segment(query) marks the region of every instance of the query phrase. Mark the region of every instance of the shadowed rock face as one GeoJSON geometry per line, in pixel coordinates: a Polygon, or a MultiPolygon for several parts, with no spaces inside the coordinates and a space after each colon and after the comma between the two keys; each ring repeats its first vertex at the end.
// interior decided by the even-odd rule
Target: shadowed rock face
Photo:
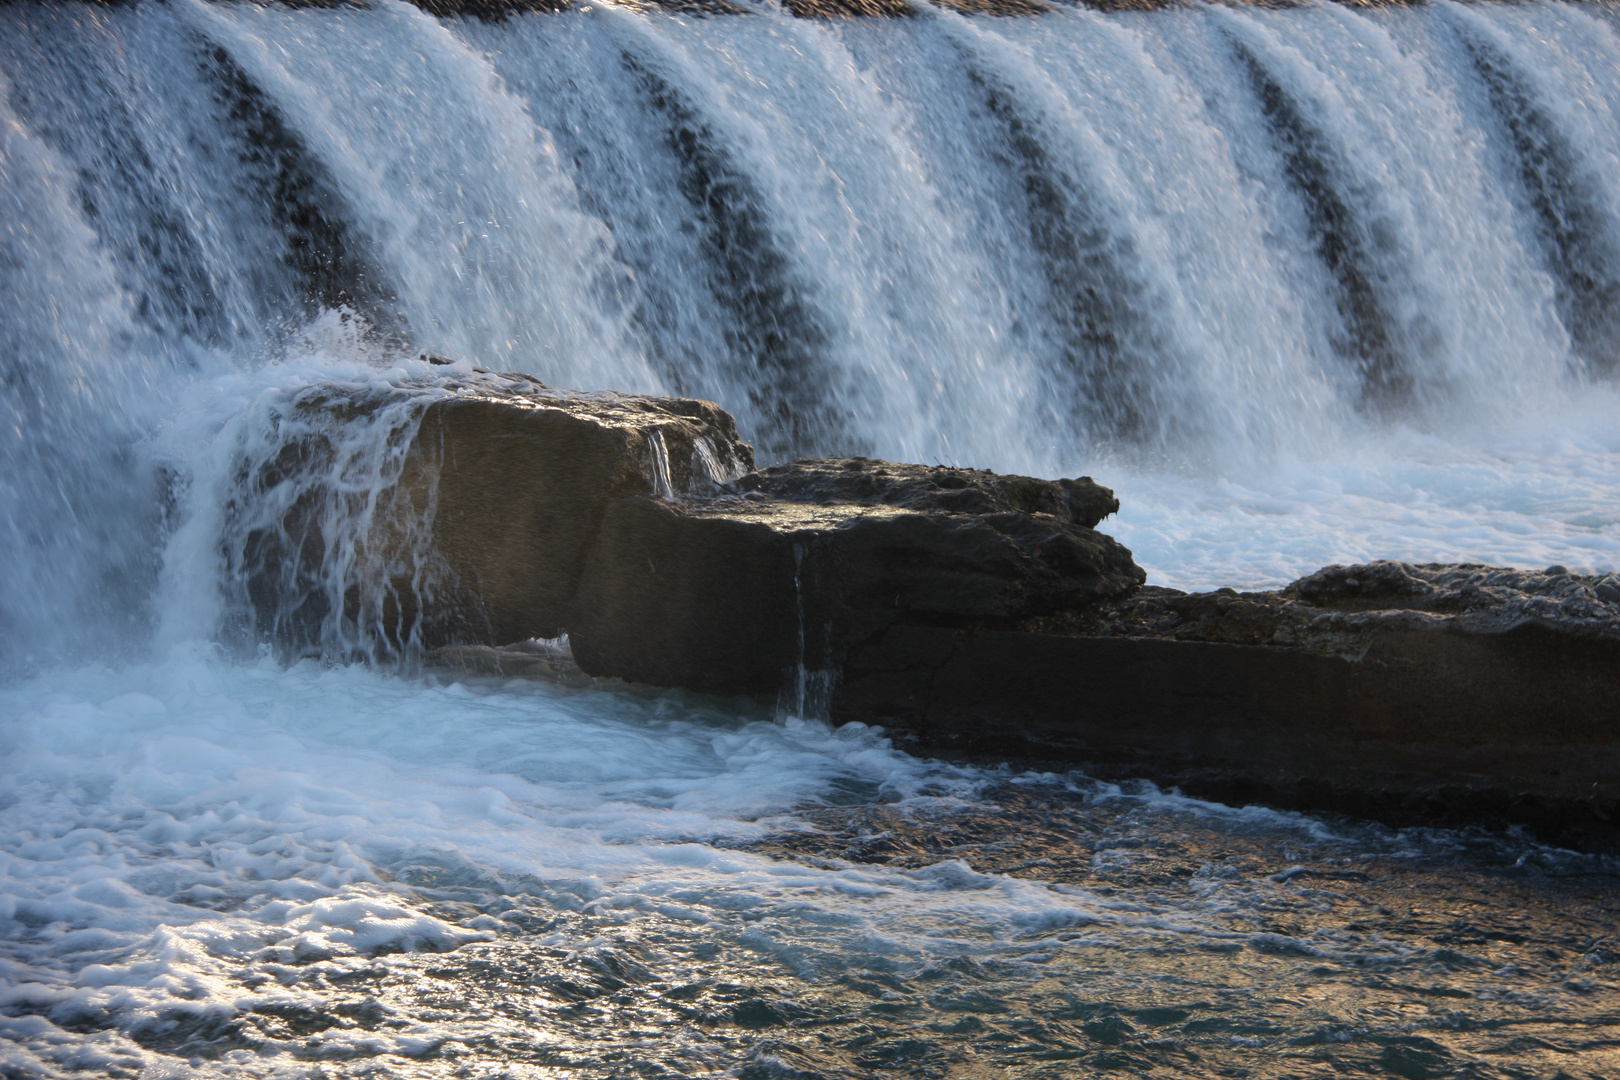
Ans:
{"type": "Polygon", "coordinates": [[[1620,846],[1620,686],[1620,579],[1478,566],[1380,563],[1328,567],[1275,592],[1189,594],[1152,586],[1122,600],[1002,627],[898,626],[849,659],[834,710],[836,718],[886,724],[931,747],[1086,762],[1094,774],[1151,777],[1215,799],[1344,812],[1401,823],[1521,825],[1556,843],[1609,850],[1620,846]]]}
{"type": "Polygon", "coordinates": [[[1620,642],[1620,576],[1576,576],[1558,567],[1536,572],[1472,564],[1411,564],[1381,561],[1357,566],[1329,566],[1274,592],[1238,593],[1230,590],[1190,595],[1167,589],[1148,590],[1127,602],[1098,609],[1096,633],[1111,636],[1168,636],[1179,640],[1296,647],[1310,654],[1362,660],[1382,634],[1404,633],[1482,636],[1541,630],[1576,640],[1620,642]]]}
{"type": "Polygon", "coordinates": [[[552,392],[538,383],[509,380],[496,394],[485,385],[454,387],[455,395],[427,407],[401,487],[413,491],[423,513],[430,512],[424,497],[433,492],[432,544],[449,561],[457,583],[447,603],[465,613],[458,628],[423,643],[430,646],[468,637],[491,644],[556,636],[580,625],[578,598],[582,581],[603,571],[595,546],[618,500],[654,497],[656,492],[699,488],[744,471],[753,463],[750,449],[739,441],[731,417],[710,403],[680,399],[649,399],[606,394],[574,396],[552,392]]]}
{"type": "Polygon", "coordinates": [[[727,413],[706,402],[553,391],[527,376],[481,373],[389,385],[325,385],[295,393],[274,412],[282,444],[243,469],[226,518],[247,523],[228,532],[226,562],[239,576],[257,638],[271,641],[285,655],[390,657],[454,642],[502,643],[557,635],[577,625],[575,599],[597,536],[614,500],[703,487],[747,471],[753,460],[727,413]],[[389,429],[388,446],[351,449],[353,431],[389,429]],[[403,446],[398,467],[366,469],[403,446]]]}
{"type": "Polygon", "coordinates": [[[1620,577],[1389,562],[1324,569],[1275,592],[1190,594],[1148,586],[1127,550],[1094,528],[1119,502],[1089,478],[1056,481],[864,459],[802,460],[758,470],[728,415],[708,402],[554,391],[527,377],[474,372],[382,387],[319,387],[299,393],[282,412],[288,443],[245,476],[237,505],[274,504],[227,559],[242,570],[255,627],[289,653],[349,656],[365,632],[386,640],[373,657],[427,651],[436,663],[586,682],[593,677],[724,694],[788,693],[791,709],[879,725],[928,752],[1081,763],[1096,775],[1145,776],[1217,799],[1332,810],[1401,823],[1521,825],[1569,847],[1620,849],[1620,577]],[[344,541],[326,535],[335,519],[320,485],[345,486],[333,433],[387,409],[410,409],[401,465],[372,497],[363,535],[344,541]],[[302,469],[298,498],[277,494],[302,469]],[[571,652],[532,641],[567,636],[571,652]]]}
{"type": "Polygon", "coordinates": [[[1121,597],[1135,590],[1145,577],[1125,548],[1090,527],[1117,505],[1111,493],[1085,478],[1057,482],[857,459],[803,460],[744,475],[714,494],[672,500],[619,499],[608,509],[580,586],[570,635],[577,661],[588,672],[714,692],[772,692],[793,669],[835,671],[847,652],[901,619],[959,622],[1025,618],[1121,597]]]}
{"type": "MultiPolygon", "coordinates": [[[[1091,527],[1118,506],[1111,493],[1086,478],[1056,481],[856,459],[796,462],[756,472],[728,414],[706,402],[553,391],[524,376],[477,375],[373,390],[307,392],[293,408],[346,416],[420,397],[421,420],[397,481],[377,499],[388,507],[360,547],[380,561],[401,614],[378,621],[402,628],[416,646],[493,645],[569,634],[576,662],[588,674],[718,693],[774,693],[797,669],[835,670],[845,653],[898,620],[1007,622],[1123,598],[1144,580],[1126,549],[1091,527]],[[432,523],[414,534],[444,567],[426,583],[400,523],[432,523]]],[[[281,520],[245,541],[246,549],[324,566],[342,555],[312,533],[309,520],[281,520]],[[269,544],[263,532],[304,542],[269,544]]],[[[261,559],[249,567],[248,597],[256,605],[296,606],[277,596],[276,582],[305,583],[330,576],[261,559]]],[[[291,502],[288,517],[311,517],[306,500],[291,502]]],[[[274,460],[312,458],[299,443],[274,460]]],[[[307,620],[293,651],[314,647],[307,620]]]]}

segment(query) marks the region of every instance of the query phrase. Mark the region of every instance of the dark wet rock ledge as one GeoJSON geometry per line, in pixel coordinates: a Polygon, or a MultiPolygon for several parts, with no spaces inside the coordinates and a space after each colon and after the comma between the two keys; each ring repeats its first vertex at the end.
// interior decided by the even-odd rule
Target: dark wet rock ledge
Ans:
{"type": "Polygon", "coordinates": [[[1082,763],[1098,778],[1144,777],[1216,801],[1338,813],[1400,825],[1522,827],[1541,840],[1583,850],[1620,850],[1620,579],[1470,565],[1385,563],[1327,567],[1278,591],[1187,593],[1148,585],[1127,599],[1004,626],[897,625],[849,657],[834,707],[835,718],[881,724],[936,749],[1082,763]]]}
{"type": "Polygon", "coordinates": [[[527,377],[463,371],[413,383],[305,389],[285,403],[287,446],[243,478],[241,496],[282,506],[237,552],[257,631],[289,653],[331,651],[316,626],[359,626],[368,594],[356,585],[337,602],[358,610],[310,614],[304,586],[330,576],[320,507],[307,482],[332,455],[319,433],[406,401],[421,417],[393,487],[379,500],[361,548],[382,567],[384,605],[374,623],[395,651],[470,670],[601,678],[720,694],[778,695],[788,707],[881,726],[918,752],[1075,767],[1101,778],[1142,777],[1221,801],[1343,813],[1403,825],[1524,827],[1543,840],[1588,850],[1620,849],[1620,579],[1483,567],[1385,563],[1324,569],[1276,592],[1190,594],[1149,586],[1127,550],[1095,528],[1119,503],[1091,478],[1051,480],[862,459],[804,460],[757,469],[728,414],[709,402],[552,390],[527,377]],[[531,643],[567,635],[572,657],[531,643]]]}

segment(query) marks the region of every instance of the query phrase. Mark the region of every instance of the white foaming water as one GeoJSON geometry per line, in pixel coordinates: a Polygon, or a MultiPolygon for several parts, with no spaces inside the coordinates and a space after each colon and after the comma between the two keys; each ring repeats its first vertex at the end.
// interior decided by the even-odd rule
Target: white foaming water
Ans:
{"type": "MultiPolygon", "coordinates": [[[[396,521],[404,540],[402,556],[365,551],[365,540],[374,521],[393,511],[385,495],[400,474],[411,440],[436,384],[473,374],[470,364],[442,365],[419,359],[390,359],[364,338],[365,328],[352,319],[330,314],[299,333],[281,359],[256,368],[224,370],[176,383],[172,415],[144,443],[145,456],[186,479],[187,513],[168,538],[157,591],[159,648],[218,638],[251,649],[261,628],[243,625],[246,538],[256,531],[271,532],[295,549],[304,541],[282,534],[289,507],[301,500],[314,500],[318,507],[311,520],[330,556],[321,580],[282,584],[288,595],[315,594],[328,611],[320,629],[336,657],[381,659],[386,565],[390,557],[413,559],[412,578],[426,589],[438,568],[434,553],[418,542],[431,521],[396,521]],[[297,396],[324,387],[374,395],[378,407],[342,422],[297,408],[297,396]],[[290,443],[311,439],[322,448],[300,467],[282,467],[277,458],[290,443]],[[345,613],[344,596],[352,586],[359,591],[358,607],[345,613]],[[402,397],[394,388],[407,379],[418,389],[402,397]]],[[[283,577],[298,573],[290,564],[279,569],[283,577]]]]}
{"type": "Polygon", "coordinates": [[[1584,401],[1559,405],[1554,415],[1532,412],[1516,421],[1437,434],[1402,428],[1327,441],[1316,456],[1215,475],[1120,472],[1114,481],[1122,492],[1137,492],[1104,528],[1129,546],[1153,583],[1193,590],[1230,586],[1242,589],[1275,588],[1324,566],[1390,558],[1413,562],[1470,562],[1540,569],[1558,563],[1578,573],[1608,572],[1620,565],[1620,438],[1612,421],[1620,402],[1612,389],[1591,390],[1584,401]]]}
{"type": "MultiPolygon", "coordinates": [[[[1204,911],[1111,901],[945,865],[913,872],[781,863],[726,847],[802,825],[793,809],[827,800],[970,798],[980,774],[911,759],[868,730],[790,721],[676,694],[438,683],[219,652],[244,641],[230,543],[277,507],[240,502],[244,478],[278,451],[288,395],[329,381],[376,387],[502,368],[583,389],[674,390],[718,399],[774,454],[848,450],[1049,475],[1090,473],[1119,491],[1125,509],[1109,525],[1161,585],[1271,587],[1327,563],[1381,557],[1620,568],[1620,438],[1598,330],[1573,355],[1568,312],[1600,311],[1620,273],[1617,42],[1607,22],[1557,4],[1399,11],[1198,9],[1141,17],[1067,11],[1032,20],[793,21],[774,9],[729,21],[604,8],[489,25],[437,21],[392,0],[359,11],[183,3],[101,9],[0,7],[0,190],[4,190],[0,522],[0,761],[0,1028],[24,1073],[144,1061],[130,1046],[69,1030],[105,1016],[125,1031],[175,1011],[218,1015],[297,997],[276,975],[291,963],[355,967],[385,949],[446,949],[511,928],[500,905],[519,892],[554,908],[705,925],[757,920],[760,946],[808,972],[811,944],[912,957],[1094,920],[1142,933],[1213,933],[1204,911]],[[476,918],[429,914],[416,882],[433,879],[480,898],[476,918]],[[1547,220],[1575,213],[1602,242],[1560,253],[1547,220]],[[1385,334],[1379,357],[1357,354],[1353,317],[1385,334]],[[1372,400],[1366,370],[1387,363],[1397,400],[1372,400]],[[1561,153],[1551,165],[1514,159],[1536,138],[1561,153]],[[1549,196],[1529,187],[1552,167],[1571,183],[1549,196]],[[448,369],[413,358],[420,349],[453,355],[448,369]]],[[[358,536],[398,463],[409,414],[333,432],[342,487],[324,525],[358,536]]],[[[386,1036],[403,1053],[438,1036],[415,1027],[386,1036]]],[[[364,1049],[334,1028],[332,1053],[364,1049]]],[[[331,636],[363,646],[358,624],[331,636]]]]}
{"type": "MultiPolygon", "coordinates": [[[[1114,279],[1097,283],[1137,293],[1131,302],[1148,330],[1117,327],[1131,370],[1098,385],[1144,415],[1151,443],[1176,442],[1192,454],[1251,455],[1298,442],[1298,426],[1305,417],[1333,416],[1336,406],[1331,376],[1315,362],[1323,344],[1310,338],[1299,301],[1279,275],[1289,267],[1264,251],[1266,222],[1190,85],[1148,57],[1142,35],[1133,27],[1086,12],[1070,12],[1051,20],[1019,20],[1004,28],[932,8],[944,34],[982,79],[1004,95],[1014,122],[1035,132],[1052,171],[1070,192],[1078,231],[1105,230],[1114,279]]],[[[1092,376],[1076,371],[1082,386],[1092,376]]]]}
{"type": "MultiPolygon", "coordinates": [[[[312,969],[335,981],[372,967],[378,952],[444,951],[513,931],[514,900],[633,926],[647,921],[713,929],[813,979],[819,952],[914,961],[986,950],[1050,948],[1049,932],[1089,924],[1139,936],[1242,937],[1219,924],[1223,896],[1154,904],[974,872],[959,862],[906,871],[875,867],[821,868],[718,847],[803,827],[785,813],[808,802],[876,796],[922,802],[971,795],[973,772],[926,764],[889,748],[874,730],[789,720],[786,724],[681,696],[569,690],[533,684],[444,686],[386,677],[366,669],[223,662],[201,650],[181,650],[159,664],[60,671],[0,690],[0,746],[8,765],[0,786],[0,1029],[11,1042],[0,1061],[33,1074],[141,1063],[142,1051],[114,1034],[280,1007],[322,1008],[320,993],[308,989],[312,969]],[[453,888],[477,908],[452,922],[424,911],[417,882],[453,888]],[[85,1023],[113,1030],[88,1041],[68,1034],[85,1023]]],[[[333,1029],[305,1047],[321,1055],[418,1053],[459,1030],[450,1024],[398,1024],[383,1032],[333,1029]]],[[[1261,812],[1255,820],[1311,839],[1311,824],[1261,812]]]]}
{"type": "Polygon", "coordinates": [[[630,392],[662,389],[622,343],[623,296],[634,288],[611,257],[611,239],[598,221],[578,211],[576,193],[552,146],[482,58],[467,50],[442,24],[407,4],[389,0],[363,12],[334,12],[312,24],[295,12],[263,7],[221,7],[187,0],[178,9],[192,27],[225,49],[330,172],[354,216],[353,225],[375,248],[400,299],[394,314],[413,343],[432,352],[478,357],[482,365],[504,370],[542,369],[553,379],[572,386],[614,381],[630,392]]]}
{"type": "Polygon", "coordinates": [[[0,287],[12,301],[0,326],[0,456],[7,478],[0,492],[0,536],[7,568],[0,583],[0,667],[19,654],[51,657],[77,621],[118,621],[117,604],[103,602],[117,573],[139,574],[140,552],[131,552],[123,528],[149,526],[155,491],[129,467],[124,448],[151,416],[138,407],[143,384],[153,375],[139,352],[143,343],[113,269],[72,200],[68,168],[46,143],[27,131],[5,104],[8,84],[0,71],[0,167],[10,225],[0,232],[0,287]]]}
{"type": "Polygon", "coordinates": [[[1503,401],[1545,400],[1551,388],[1556,395],[1567,360],[1567,338],[1552,314],[1552,283],[1524,247],[1495,163],[1484,161],[1484,139],[1464,121],[1458,102],[1435,83],[1434,58],[1403,55],[1389,31],[1338,6],[1325,6],[1296,21],[1220,9],[1213,12],[1219,26],[1239,44],[1294,103],[1305,123],[1325,133],[1342,197],[1351,205],[1375,264],[1369,268],[1394,341],[1420,400],[1463,415],[1504,414],[1503,401]]]}

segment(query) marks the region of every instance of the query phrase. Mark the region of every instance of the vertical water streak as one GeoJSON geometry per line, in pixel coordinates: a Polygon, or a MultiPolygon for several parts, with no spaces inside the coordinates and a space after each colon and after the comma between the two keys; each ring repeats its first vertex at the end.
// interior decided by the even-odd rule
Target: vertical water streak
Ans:
{"type": "Polygon", "coordinates": [[[794,245],[777,235],[771,206],[726,135],[676,85],[655,71],[656,64],[627,51],[622,58],[650,107],[665,118],[667,141],[679,166],[678,186],[691,208],[709,272],[706,282],[713,305],[726,312],[727,390],[744,394],[753,437],[767,456],[837,452],[834,448],[856,445],[837,406],[827,354],[832,334],[815,283],[798,261],[794,245]]]}
{"type": "MultiPolygon", "coordinates": [[[[1511,142],[1518,178],[1535,219],[1545,261],[1556,282],[1558,310],[1578,358],[1591,375],[1612,376],[1620,365],[1620,213],[1615,131],[1620,119],[1573,55],[1548,39],[1539,22],[1512,18],[1502,20],[1447,3],[1442,10],[1455,28],[1483,82],[1492,105],[1511,142]]],[[[1587,19],[1579,30],[1607,43],[1610,63],[1619,58],[1611,29],[1587,19]]]]}
{"type": "MultiPolygon", "coordinates": [[[[214,278],[229,269],[210,259],[187,218],[188,177],[168,163],[192,148],[175,146],[170,131],[153,129],[154,100],[145,78],[149,73],[128,50],[144,46],[134,19],[102,19],[89,12],[43,19],[37,10],[11,17],[3,45],[6,69],[23,77],[12,87],[11,104],[18,117],[72,165],[77,196],[85,218],[106,250],[140,320],[157,332],[220,337],[228,324],[262,323],[263,312],[224,312],[214,278]]],[[[181,49],[180,72],[196,67],[181,49]]]]}
{"type": "Polygon", "coordinates": [[[249,7],[220,8],[197,0],[179,0],[176,7],[191,27],[225,50],[326,169],[356,219],[348,225],[370,242],[398,295],[397,321],[413,345],[499,370],[523,369],[562,385],[657,391],[658,381],[625,342],[624,309],[635,287],[612,253],[612,238],[599,222],[580,211],[576,194],[551,143],[491,68],[437,21],[399,0],[384,0],[368,9],[299,11],[249,7]]]}
{"type": "Polygon", "coordinates": [[[1014,452],[1026,458],[1040,446],[1039,409],[1044,396],[1030,360],[1009,347],[1009,313],[999,292],[1001,270],[979,245],[979,214],[959,218],[943,196],[946,177],[917,130],[916,100],[865,61],[875,36],[894,37],[885,19],[872,24],[786,18],[773,10],[764,22],[738,21],[736,41],[705,41],[706,51],[727,71],[731,108],[751,110],[768,127],[778,172],[795,176],[806,199],[795,232],[818,231],[814,274],[832,285],[827,294],[846,313],[842,336],[834,341],[841,366],[865,371],[859,390],[875,398],[870,404],[852,400],[843,406],[901,459],[993,462],[1014,452]],[[801,179],[817,166],[827,175],[813,186],[801,179]],[[739,58],[769,48],[769,64],[739,58]]]}
{"type": "Polygon", "coordinates": [[[599,20],[575,14],[566,16],[515,16],[498,24],[464,19],[450,25],[469,48],[482,53],[539,126],[550,132],[575,184],[583,208],[610,228],[618,255],[636,276],[635,304],[629,315],[629,331],[663,384],[674,393],[716,397],[724,386],[732,363],[724,307],[710,288],[705,232],[681,186],[681,165],[670,145],[668,120],[648,104],[643,87],[625,63],[622,41],[599,20]]]}
{"type": "Polygon", "coordinates": [[[1170,332],[1161,313],[1179,302],[1174,285],[1154,258],[1158,246],[1135,211],[1133,194],[1122,183],[1112,155],[1087,118],[1072,109],[1061,90],[1022,51],[973,20],[929,8],[928,14],[958,50],[990,112],[1001,121],[1016,188],[1026,203],[1030,241],[1040,255],[1046,278],[1047,326],[1065,369],[1057,376],[1070,387],[1072,419],[1093,443],[1153,446],[1208,436],[1205,419],[1195,402],[1196,367],[1170,332]]]}
{"type": "Polygon", "coordinates": [[[668,447],[662,431],[654,431],[648,438],[650,467],[651,473],[650,479],[654,497],[667,502],[675,500],[676,496],[672,479],[668,447]]]}
{"type": "Polygon", "coordinates": [[[1502,407],[1501,390],[1539,397],[1556,381],[1563,336],[1541,312],[1545,281],[1520,243],[1512,207],[1500,188],[1479,136],[1471,130],[1434,59],[1402,53],[1390,34],[1422,13],[1400,12],[1376,19],[1332,4],[1291,14],[1216,10],[1210,13],[1256,73],[1255,93],[1276,100],[1271,116],[1292,181],[1308,202],[1316,194],[1316,249],[1336,265],[1341,310],[1348,311],[1346,344],[1367,349],[1358,359],[1375,407],[1432,421],[1441,414],[1502,407]],[[1379,405],[1377,395],[1393,390],[1393,399],[1379,405]]]}
{"type": "Polygon", "coordinates": [[[226,433],[231,454],[224,479],[219,541],[224,554],[224,638],[246,652],[268,643],[286,660],[310,655],[337,662],[410,663],[419,655],[428,619],[447,621],[458,617],[434,600],[451,594],[452,574],[431,543],[437,501],[438,449],[417,439],[424,411],[437,396],[430,386],[396,387],[383,380],[334,371],[328,378],[302,389],[267,388],[226,433]]]}
{"type": "Polygon", "coordinates": [[[1336,384],[1323,367],[1324,342],[1307,317],[1305,299],[1289,277],[1295,268],[1277,251],[1267,210],[1242,172],[1231,137],[1158,33],[1197,18],[1208,37],[1207,21],[1192,13],[1172,12],[1155,19],[1123,19],[1083,10],[1065,10],[1047,18],[998,21],[994,31],[1019,45],[1030,62],[1060,88],[1071,109],[1085,119],[1108,154],[1104,162],[1109,188],[1130,193],[1116,208],[1123,219],[1113,227],[1132,236],[1166,299],[1152,313],[1173,353],[1187,358],[1182,367],[1167,366],[1159,377],[1192,383],[1221,457],[1233,463],[1249,455],[1265,456],[1299,441],[1304,432],[1339,422],[1336,384]]]}
{"type": "Polygon", "coordinates": [[[0,547],[0,669],[27,668],[87,652],[118,654],[138,641],[149,612],[146,604],[156,572],[160,522],[166,508],[161,479],[141,466],[134,445],[149,415],[149,386],[163,375],[134,319],[130,298],[83,216],[71,173],[58,156],[22,123],[10,106],[11,82],[0,75],[0,296],[6,297],[0,331],[0,547]]]}
{"type": "Polygon", "coordinates": [[[142,324],[194,363],[206,363],[197,348],[250,352],[303,323],[324,307],[349,306],[376,320],[385,317],[391,298],[361,244],[343,228],[348,214],[321,169],[239,67],[163,5],[140,5],[105,13],[93,8],[15,9],[0,48],[6,67],[25,74],[13,100],[21,117],[71,165],[84,214],[112,262],[142,324]]]}
{"type": "Polygon", "coordinates": [[[785,673],[775,709],[778,719],[826,720],[838,682],[839,671],[830,661],[828,643],[833,638],[831,621],[822,624],[820,639],[814,643],[824,663],[812,667],[810,658],[812,642],[807,632],[807,616],[804,592],[804,583],[806,556],[811,555],[813,564],[815,552],[796,542],[793,546],[796,619],[796,660],[792,668],[785,673]]]}
{"type": "Polygon", "coordinates": [[[1308,243],[1336,284],[1334,300],[1341,328],[1332,344],[1356,372],[1358,405],[1375,411],[1396,410],[1410,402],[1415,391],[1412,352],[1434,347],[1422,322],[1404,333],[1393,309],[1396,299],[1410,284],[1401,279],[1409,261],[1400,225],[1390,219],[1368,182],[1356,175],[1357,165],[1334,140],[1339,127],[1319,102],[1298,93],[1299,70],[1268,50],[1269,41],[1252,42],[1236,32],[1233,47],[1250,78],[1283,163],[1284,174],[1305,207],[1310,231],[1308,243]]]}
{"type": "Polygon", "coordinates": [[[1337,174],[1335,155],[1324,133],[1304,117],[1301,110],[1253,53],[1240,47],[1240,55],[1251,73],[1266,116],[1272,127],[1289,179],[1304,204],[1310,224],[1312,248],[1337,284],[1335,302],[1344,332],[1334,342],[1335,348],[1356,370],[1359,404],[1375,411],[1402,406],[1412,398],[1414,387],[1404,351],[1397,347],[1392,316],[1384,299],[1400,287],[1379,272],[1400,255],[1389,242],[1394,230],[1379,227],[1365,228],[1344,192],[1349,185],[1337,174]]]}
{"type": "MultiPolygon", "coordinates": [[[[1049,275],[1044,257],[1032,241],[1027,201],[1011,180],[1018,172],[1006,149],[1006,122],[992,113],[959,47],[928,18],[853,20],[837,25],[838,40],[856,67],[888,104],[906,141],[909,164],[899,177],[903,185],[922,177],[932,201],[930,218],[919,222],[926,236],[944,238],[926,245],[927,260],[914,257],[910,246],[886,245],[881,254],[893,263],[932,265],[949,284],[944,300],[954,315],[933,334],[957,337],[960,370],[952,382],[964,389],[940,398],[927,418],[951,453],[929,452],[912,457],[1049,475],[1073,470],[1095,450],[1074,420],[1074,384],[1050,325],[1049,275]]],[[[936,366],[926,336],[920,344],[931,376],[952,374],[936,366]]]]}
{"type": "MultiPolygon", "coordinates": [[[[553,125],[579,162],[581,186],[616,230],[661,227],[662,235],[620,235],[622,249],[664,308],[640,320],[664,335],[681,325],[695,330],[702,350],[682,385],[731,406],[767,454],[876,449],[890,456],[948,458],[1006,453],[1008,434],[1027,422],[1034,395],[1017,377],[1023,359],[1005,348],[1005,316],[994,310],[995,267],[984,264],[959,220],[943,212],[930,166],[916,151],[903,96],[873,78],[844,41],[861,28],[823,26],[766,12],[744,18],[690,19],[605,8],[592,11],[590,33],[567,19],[523,20],[517,43],[502,38],[495,62],[541,112],[560,117],[553,125]],[[568,80],[523,70],[519,60],[557,62],[556,38],[593,51],[616,47],[623,75],[603,74],[604,54],[586,72],[572,55],[562,60],[568,80]],[[558,100],[628,90],[642,109],[558,100]],[[983,415],[971,428],[952,422],[966,409],[983,415]],[[629,179],[660,181],[664,188],[646,191],[629,179]],[[668,187],[680,191],[686,207],[669,204],[668,187]]],[[[652,346],[654,356],[693,352],[688,343],[652,346]]],[[[482,29],[472,38],[487,47],[496,34],[482,29]]]]}
{"type": "MultiPolygon", "coordinates": [[[[852,326],[848,303],[820,255],[828,234],[846,227],[841,209],[812,224],[802,215],[816,200],[800,180],[820,181],[828,171],[821,161],[803,178],[783,174],[778,157],[786,147],[765,128],[772,114],[757,101],[736,101],[739,89],[756,98],[764,87],[729,82],[724,59],[705,55],[714,37],[724,41],[743,33],[761,17],[695,21],[701,33],[682,32],[690,21],[608,7],[592,11],[592,18],[614,45],[638,97],[659,119],[660,137],[687,209],[684,222],[702,253],[707,304],[723,317],[724,357],[709,360],[709,379],[718,400],[740,412],[745,430],[767,457],[858,451],[869,448],[855,418],[881,407],[870,378],[855,373],[882,360],[868,355],[852,366],[845,343],[852,326]]],[[[757,60],[757,48],[743,54],[757,60]]]]}
{"type": "Polygon", "coordinates": [[[283,333],[333,309],[355,313],[379,336],[397,339],[403,330],[397,323],[397,296],[364,237],[349,227],[354,215],[323,168],[274,107],[221,47],[208,47],[207,66],[215,81],[215,99],[229,111],[223,129],[241,131],[237,163],[249,182],[241,200],[247,202],[260,192],[271,214],[271,241],[280,240],[286,294],[269,321],[283,333]]]}

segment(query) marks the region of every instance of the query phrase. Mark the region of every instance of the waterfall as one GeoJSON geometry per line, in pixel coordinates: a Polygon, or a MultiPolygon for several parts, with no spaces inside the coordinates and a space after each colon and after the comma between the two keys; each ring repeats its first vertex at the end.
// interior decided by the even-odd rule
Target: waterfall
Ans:
{"type": "MultiPolygon", "coordinates": [[[[231,468],[257,436],[249,415],[271,391],[319,381],[323,363],[379,371],[431,352],[561,385],[709,397],[737,415],[766,459],[843,452],[1054,474],[1111,469],[1143,480],[1138,509],[1208,488],[1208,478],[1296,474],[1327,452],[1343,461],[1381,444],[1419,447],[1418,457],[1474,454],[1470,433],[1577,411],[1607,394],[1620,352],[1620,58],[1613,22],[1596,9],[1544,4],[1391,9],[1194,7],[1144,16],[1063,9],[1037,18],[977,19],[926,5],[908,19],[801,21],[773,7],[714,17],[642,11],[609,3],[488,23],[436,18],[399,1],[315,8],[176,2],[0,8],[0,182],[6,196],[0,652],[22,666],[138,640],[160,624],[209,632],[243,553],[226,540],[231,468]]],[[[1555,511],[1562,539],[1609,563],[1620,546],[1586,489],[1569,488],[1555,511]]],[[[1173,578],[1174,547],[1164,520],[1128,517],[1120,525],[1173,578]]],[[[1265,542],[1241,495],[1208,528],[1249,530],[1239,547],[1265,542]]],[[[1513,465],[1532,488],[1575,469],[1513,465]]],[[[1318,549],[1343,528],[1321,519],[1318,549]]]]}
{"type": "MultiPolygon", "coordinates": [[[[1328,564],[1378,558],[1620,570],[1620,14],[1601,3],[1201,4],[1108,13],[1056,1],[1023,18],[971,14],[979,0],[881,0],[887,18],[799,19],[779,0],[578,1],[485,22],[398,0],[0,2],[0,1073],[7,1076],[930,1075],[987,1069],[1232,1075],[1294,1060],[1410,1075],[1537,1071],[1552,1050],[1612,1044],[1612,952],[1587,931],[1611,923],[1613,862],[1479,832],[1392,831],[1120,784],[913,757],[882,728],[817,720],[838,676],[806,576],[795,667],[777,703],[607,684],[572,667],[567,641],[508,643],[525,679],[416,665],[425,641],[494,637],[478,611],[445,611],[470,572],[431,546],[450,439],[417,438],[443,396],[546,385],[711,398],[732,413],[760,461],[851,454],[1108,484],[1122,509],[1103,523],[1159,586],[1273,588],[1328,564]],[[1364,919],[1412,889],[1461,897],[1462,915],[1429,905],[1364,919]]],[[[649,448],[652,490],[677,496],[687,465],[674,441],[649,448]]],[[[740,459],[716,443],[696,450],[708,494],[737,479],[740,459]]],[[[1556,819],[1562,802],[1515,795],[1513,812],[1556,819]]]]}
{"type": "Polygon", "coordinates": [[[1577,62],[1559,62],[1568,35],[1584,30],[1600,41],[1613,36],[1603,24],[1559,12],[1546,58],[1535,56],[1535,34],[1519,45],[1513,24],[1501,28],[1460,8],[1448,13],[1483,83],[1511,146],[1510,159],[1519,169],[1522,191],[1542,257],[1554,280],[1559,317],[1571,340],[1575,358],[1593,377],[1612,375],[1620,355],[1620,238],[1615,233],[1620,217],[1612,170],[1619,148],[1615,136],[1617,120],[1612,105],[1577,62]],[[1558,85],[1570,75],[1572,84],[1558,85]]]}

